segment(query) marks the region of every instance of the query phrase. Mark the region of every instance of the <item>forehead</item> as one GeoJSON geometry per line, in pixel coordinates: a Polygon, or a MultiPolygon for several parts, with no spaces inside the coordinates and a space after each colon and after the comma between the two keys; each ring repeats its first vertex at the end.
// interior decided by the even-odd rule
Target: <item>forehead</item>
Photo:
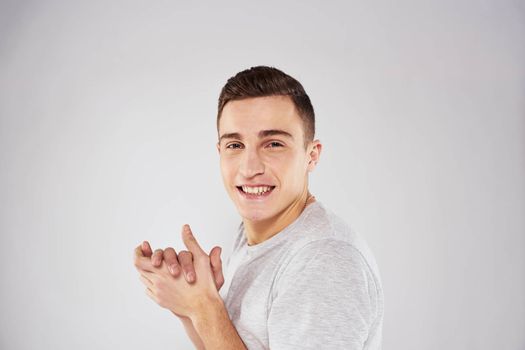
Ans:
{"type": "Polygon", "coordinates": [[[279,129],[284,130],[293,135],[299,135],[302,131],[302,122],[292,101],[289,96],[268,96],[262,97],[250,98],[228,102],[224,107],[219,123],[219,134],[236,132],[248,136],[251,134],[255,135],[261,130],[279,129]]]}

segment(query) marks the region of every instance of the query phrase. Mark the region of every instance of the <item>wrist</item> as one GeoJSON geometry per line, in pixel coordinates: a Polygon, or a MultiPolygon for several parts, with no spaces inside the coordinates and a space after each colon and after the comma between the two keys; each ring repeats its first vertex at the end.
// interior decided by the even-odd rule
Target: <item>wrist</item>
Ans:
{"type": "Polygon", "coordinates": [[[191,323],[191,319],[190,318],[186,316],[182,316],[177,314],[172,311],[173,314],[184,324],[191,323]]]}
{"type": "Polygon", "coordinates": [[[227,312],[225,305],[222,299],[218,293],[216,294],[204,299],[199,305],[189,317],[190,320],[194,325],[197,329],[201,326],[205,327],[206,325],[211,323],[218,319],[222,315],[227,312]]]}

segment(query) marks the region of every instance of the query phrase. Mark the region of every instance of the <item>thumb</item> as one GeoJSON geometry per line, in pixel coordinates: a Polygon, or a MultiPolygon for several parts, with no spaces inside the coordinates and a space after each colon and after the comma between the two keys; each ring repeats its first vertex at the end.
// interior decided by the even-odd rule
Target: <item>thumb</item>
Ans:
{"type": "Polygon", "coordinates": [[[216,247],[213,247],[209,254],[210,258],[210,262],[214,277],[217,290],[220,290],[224,282],[224,278],[222,270],[222,261],[220,256],[222,252],[222,248],[218,246],[214,246],[216,247]]]}

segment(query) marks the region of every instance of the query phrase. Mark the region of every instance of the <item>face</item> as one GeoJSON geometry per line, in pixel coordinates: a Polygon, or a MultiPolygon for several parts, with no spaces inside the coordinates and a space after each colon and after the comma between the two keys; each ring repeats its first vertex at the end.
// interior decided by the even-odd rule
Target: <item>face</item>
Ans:
{"type": "Polygon", "coordinates": [[[255,221],[270,219],[282,212],[305,195],[308,188],[308,172],[313,170],[317,162],[321,147],[319,140],[311,141],[305,151],[303,135],[303,124],[290,98],[286,96],[268,96],[228,102],[223,109],[219,124],[219,142],[217,146],[220,156],[221,173],[226,190],[243,218],[255,221]]]}

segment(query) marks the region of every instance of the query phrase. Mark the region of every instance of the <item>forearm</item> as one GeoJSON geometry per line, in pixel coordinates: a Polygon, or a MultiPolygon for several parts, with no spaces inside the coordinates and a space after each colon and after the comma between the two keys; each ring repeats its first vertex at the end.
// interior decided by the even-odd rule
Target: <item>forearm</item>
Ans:
{"type": "Polygon", "coordinates": [[[211,302],[206,305],[206,308],[192,316],[192,323],[198,335],[204,344],[205,349],[224,350],[247,350],[247,349],[230,319],[226,308],[221,298],[211,302]]]}
{"type": "Polygon", "coordinates": [[[180,319],[184,327],[187,334],[197,350],[205,350],[205,346],[200,337],[196,331],[190,318],[185,317],[180,319]]]}

